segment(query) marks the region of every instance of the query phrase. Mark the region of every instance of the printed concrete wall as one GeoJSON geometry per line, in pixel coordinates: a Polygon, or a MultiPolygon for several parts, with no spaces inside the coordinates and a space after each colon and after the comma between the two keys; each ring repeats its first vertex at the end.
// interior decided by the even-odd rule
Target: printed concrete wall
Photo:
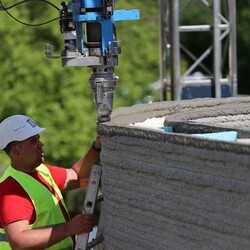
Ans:
{"type": "Polygon", "coordinates": [[[113,117],[110,122],[98,125],[98,131],[101,135],[102,145],[101,159],[103,167],[102,181],[104,197],[104,242],[106,250],[131,249],[139,250],[144,249],[250,249],[250,144],[238,142],[229,142],[205,139],[189,135],[193,133],[236,130],[239,138],[246,138],[250,137],[249,129],[250,125],[250,98],[230,98],[228,99],[206,99],[176,102],[164,102],[118,109],[113,112],[113,117]],[[129,125],[155,117],[166,117],[164,125],[173,126],[175,133],[168,133],[147,128],[134,127],[129,125]]]}

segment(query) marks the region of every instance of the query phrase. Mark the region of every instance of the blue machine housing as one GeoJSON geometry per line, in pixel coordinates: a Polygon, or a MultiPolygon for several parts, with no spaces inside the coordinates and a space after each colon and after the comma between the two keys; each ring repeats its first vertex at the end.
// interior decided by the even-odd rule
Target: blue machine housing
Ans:
{"type": "Polygon", "coordinates": [[[79,52],[83,54],[84,48],[83,30],[82,23],[92,23],[96,22],[100,23],[101,27],[102,47],[103,56],[107,50],[111,47],[113,53],[114,49],[114,38],[113,36],[114,32],[113,28],[114,26],[113,24],[118,21],[135,20],[140,20],[140,14],[139,10],[113,10],[113,5],[105,5],[104,2],[108,3],[111,1],[95,0],[81,0],[80,2],[74,1],[76,2],[70,2],[67,7],[72,10],[73,15],[73,19],[76,23],[77,44],[79,45],[79,52]]]}

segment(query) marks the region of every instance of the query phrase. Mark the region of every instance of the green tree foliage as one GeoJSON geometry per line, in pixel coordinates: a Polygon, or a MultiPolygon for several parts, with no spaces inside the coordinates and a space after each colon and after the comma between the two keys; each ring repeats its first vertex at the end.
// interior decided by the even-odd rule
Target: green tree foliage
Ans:
{"type": "MultiPolygon", "coordinates": [[[[0,97],[1,101],[0,112],[1,120],[10,115],[20,113],[30,115],[41,126],[45,126],[48,130],[42,134],[42,138],[45,143],[45,151],[47,160],[51,163],[69,167],[75,160],[79,158],[91,143],[95,134],[95,123],[96,117],[95,106],[92,99],[92,92],[88,85],[87,81],[89,77],[89,69],[81,68],[62,68],[60,60],[51,60],[46,58],[44,54],[44,45],[50,41],[56,48],[55,53],[59,54],[62,49],[62,39],[57,21],[47,25],[36,27],[28,27],[16,22],[3,12],[1,12],[0,20],[1,50],[0,58],[1,62],[0,72],[1,78],[1,88],[0,97]]],[[[33,2],[11,9],[10,13],[23,22],[34,24],[43,22],[58,16],[58,12],[44,4],[33,2]]]]}
{"type": "MultiPolygon", "coordinates": [[[[130,1],[118,0],[116,6],[119,9],[140,9],[141,18],[140,21],[117,22],[116,28],[117,26],[118,40],[120,41],[122,52],[119,58],[119,65],[116,70],[117,75],[119,76],[119,81],[116,95],[115,106],[128,106],[135,103],[142,102],[144,97],[148,95],[154,95],[150,87],[152,83],[156,82],[158,79],[159,57],[158,44],[159,44],[158,37],[158,5],[157,1],[152,1],[148,0],[142,1],[130,1]]],[[[159,100],[160,92],[156,95],[154,101],[159,100]]]]}
{"type": "MultiPolygon", "coordinates": [[[[22,22],[34,25],[30,26],[20,24],[3,11],[0,11],[0,34],[1,40],[0,47],[1,51],[0,56],[1,65],[0,69],[1,87],[0,97],[1,101],[0,112],[0,120],[14,114],[20,113],[30,115],[39,125],[48,128],[42,135],[42,139],[45,144],[46,161],[52,164],[57,164],[67,167],[72,165],[86,150],[90,145],[95,135],[96,121],[97,116],[91,88],[89,87],[88,80],[91,72],[89,68],[81,67],[74,67],[66,68],[61,66],[61,60],[47,59],[44,54],[44,46],[47,42],[53,45],[54,54],[59,55],[63,49],[63,42],[58,19],[46,25],[35,26],[60,16],[57,9],[41,1],[30,1],[10,9],[9,13],[22,22]]],[[[118,85],[115,91],[114,100],[114,108],[122,106],[129,106],[142,101],[143,97],[150,94],[150,84],[158,80],[158,38],[157,1],[132,1],[116,0],[116,9],[141,9],[141,21],[131,21],[117,22],[117,34],[122,50],[119,60],[119,65],[115,67],[115,73],[119,78],[118,85]]],[[[5,7],[10,6],[18,2],[13,0],[1,0],[5,7]]],[[[0,161],[3,165],[9,161],[2,152],[0,161]]],[[[61,9],[61,0],[50,2],[61,9]]]]}
{"type": "Polygon", "coordinates": [[[239,94],[248,95],[250,94],[249,73],[249,68],[250,46],[250,35],[249,31],[250,27],[250,2],[248,1],[236,1],[237,7],[237,52],[238,74],[238,83],[239,89],[238,87],[239,94]]]}

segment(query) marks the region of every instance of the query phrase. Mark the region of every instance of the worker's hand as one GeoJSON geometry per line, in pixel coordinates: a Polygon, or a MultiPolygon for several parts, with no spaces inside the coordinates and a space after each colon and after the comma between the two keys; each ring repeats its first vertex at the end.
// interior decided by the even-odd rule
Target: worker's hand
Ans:
{"type": "Polygon", "coordinates": [[[101,144],[100,135],[97,134],[95,140],[95,145],[97,148],[101,148],[101,144]]]}
{"type": "Polygon", "coordinates": [[[76,215],[72,220],[68,222],[69,230],[71,230],[70,236],[71,235],[78,235],[84,233],[88,233],[92,231],[94,226],[94,215],[90,214],[79,214],[81,215],[76,215]]]}

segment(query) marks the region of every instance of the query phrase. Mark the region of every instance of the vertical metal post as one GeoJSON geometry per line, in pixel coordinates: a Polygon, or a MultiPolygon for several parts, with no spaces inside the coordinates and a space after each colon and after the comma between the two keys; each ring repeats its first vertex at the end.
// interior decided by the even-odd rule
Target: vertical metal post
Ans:
{"type": "Polygon", "coordinates": [[[160,73],[160,80],[162,92],[161,95],[161,99],[162,101],[166,101],[167,99],[167,88],[166,69],[166,49],[167,47],[165,27],[166,27],[166,10],[164,2],[164,0],[158,0],[159,18],[159,55],[160,65],[159,69],[160,73]]]}
{"type": "Polygon", "coordinates": [[[169,0],[170,12],[170,16],[171,44],[171,93],[172,91],[171,96],[172,100],[181,100],[181,96],[182,88],[181,90],[180,67],[180,49],[179,42],[180,44],[179,27],[179,0],[169,0]]]}
{"type": "Polygon", "coordinates": [[[236,96],[238,92],[237,73],[237,54],[236,31],[236,0],[213,0],[209,1],[205,0],[199,0],[212,11],[213,25],[208,24],[198,25],[185,25],[179,26],[180,22],[180,12],[179,5],[183,6],[182,11],[191,5],[195,4],[200,1],[187,0],[183,0],[184,4],[180,4],[181,0],[168,0],[168,8],[170,17],[167,23],[169,28],[166,32],[168,32],[168,37],[166,34],[166,38],[170,37],[170,43],[171,47],[170,51],[171,95],[172,100],[180,100],[182,96],[182,91],[186,85],[209,83],[212,81],[213,93],[208,93],[209,97],[221,98],[224,92],[226,96],[230,95],[227,91],[222,92],[222,86],[230,87],[232,96],[236,96]],[[212,45],[207,48],[202,55],[198,58],[182,44],[181,45],[180,36],[181,32],[206,32],[212,31],[213,35],[212,45]],[[181,50],[195,62],[187,69],[185,74],[181,75],[181,50]],[[201,66],[209,76],[203,76],[199,79],[189,80],[185,77],[194,72],[194,70],[199,70],[198,66],[201,66]],[[222,51],[227,52],[228,59],[227,75],[223,78],[222,51]],[[213,70],[203,66],[203,60],[213,53],[213,70]],[[223,40],[228,34],[229,41],[229,46],[227,49],[224,45],[223,40]],[[228,7],[225,12],[220,11],[224,7],[228,7]],[[222,50],[224,46],[227,50],[222,50]],[[227,4],[222,5],[222,2],[227,4]]]}
{"type": "Polygon", "coordinates": [[[232,94],[232,96],[237,96],[238,92],[237,73],[237,52],[236,25],[236,0],[228,0],[229,10],[229,21],[230,25],[229,44],[229,65],[230,79],[232,90],[231,88],[232,94]]]}
{"type": "Polygon", "coordinates": [[[220,32],[220,28],[219,26],[221,22],[220,16],[221,4],[221,0],[216,0],[214,1],[213,2],[213,18],[214,20],[213,25],[214,23],[213,32],[213,37],[214,57],[214,69],[213,67],[214,73],[214,79],[215,97],[217,98],[221,98],[221,85],[220,81],[221,77],[221,45],[220,32]]]}

